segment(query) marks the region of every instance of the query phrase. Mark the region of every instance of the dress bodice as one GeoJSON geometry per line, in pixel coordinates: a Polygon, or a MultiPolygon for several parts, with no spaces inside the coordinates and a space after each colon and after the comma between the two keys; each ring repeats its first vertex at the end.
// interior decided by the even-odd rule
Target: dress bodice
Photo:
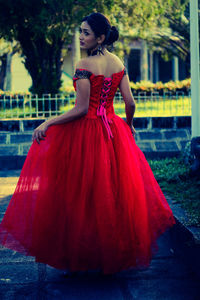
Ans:
{"type": "Polygon", "coordinates": [[[113,73],[111,77],[106,77],[103,75],[96,75],[89,71],[85,69],[76,69],[75,76],[74,74],[73,80],[75,91],[76,89],[76,81],[79,79],[89,79],[91,84],[91,89],[90,93],[89,106],[88,112],[86,117],[91,118],[96,118],[101,117],[102,120],[106,128],[108,133],[108,138],[113,137],[109,124],[114,113],[113,100],[118,87],[122,78],[126,73],[125,67],[121,72],[113,73]]]}

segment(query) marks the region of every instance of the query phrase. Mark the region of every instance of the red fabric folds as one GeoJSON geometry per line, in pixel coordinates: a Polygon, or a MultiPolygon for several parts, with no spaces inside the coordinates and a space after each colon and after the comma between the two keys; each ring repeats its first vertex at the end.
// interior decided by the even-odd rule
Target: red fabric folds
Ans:
{"type": "Polygon", "coordinates": [[[60,125],[53,126],[48,129],[45,140],[39,145],[35,142],[31,146],[20,176],[16,189],[0,226],[0,243],[6,247],[35,257],[36,261],[45,263],[59,269],[67,269],[71,271],[101,269],[105,274],[112,273],[131,268],[148,266],[156,247],[156,240],[164,231],[175,223],[171,210],[142,152],[136,145],[129,126],[120,118],[114,114],[112,102],[118,85],[123,75],[123,71],[113,75],[112,80],[113,84],[107,102],[107,113],[112,121],[110,125],[113,136],[112,140],[108,138],[108,134],[102,119],[97,115],[102,83],[105,77],[92,75],[90,78],[92,87],[89,114],[75,121],[60,125]]]}

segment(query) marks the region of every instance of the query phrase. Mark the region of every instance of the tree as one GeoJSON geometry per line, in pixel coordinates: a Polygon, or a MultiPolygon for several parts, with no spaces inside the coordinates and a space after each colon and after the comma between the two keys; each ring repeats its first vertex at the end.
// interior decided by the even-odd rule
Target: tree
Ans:
{"type": "Polygon", "coordinates": [[[165,53],[175,53],[183,57],[185,57],[188,47],[188,29],[185,29],[185,26],[188,22],[184,14],[187,4],[189,0],[139,0],[141,1],[133,0],[132,1],[126,0],[115,0],[115,4],[112,9],[113,12],[112,17],[112,21],[120,28],[120,39],[123,43],[118,44],[118,50],[122,56],[129,53],[130,49],[130,42],[137,39],[142,39],[147,41],[150,47],[155,48],[159,47],[161,49],[166,50],[165,53]]]}
{"type": "Polygon", "coordinates": [[[65,0],[61,1],[53,0],[6,0],[8,1],[0,0],[0,37],[4,37],[8,40],[15,40],[20,43],[24,59],[24,63],[32,79],[32,86],[30,91],[39,95],[47,93],[53,94],[58,93],[61,83],[62,51],[64,44],[70,44],[74,29],[84,16],[95,10],[102,11],[110,9],[114,0],[95,0],[91,1],[87,0],[65,0]]]}
{"type": "Polygon", "coordinates": [[[169,56],[173,55],[181,57],[183,59],[188,59],[190,52],[190,35],[189,4],[189,0],[178,0],[174,2],[172,7],[168,7],[164,14],[165,17],[168,23],[168,28],[164,28],[163,30],[157,30],[154,34],[154,38],[152,35],[149,39],[149,43],[155,47],[159,46],[163,51],[163,53],[169,56]]]}

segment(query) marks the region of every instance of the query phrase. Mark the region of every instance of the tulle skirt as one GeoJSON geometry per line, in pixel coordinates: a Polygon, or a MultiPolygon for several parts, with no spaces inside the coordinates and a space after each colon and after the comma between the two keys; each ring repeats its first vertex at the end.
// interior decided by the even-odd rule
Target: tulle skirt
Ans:
{"type": "Polygon", "coordinates": [[[39,145],[34,141],[29,151],[25,162],[14,194],[9,204],[4,217],[0,225],[0,243],[6,247],[20,252],[26,255],[34,256],[37,262],[42,262],[59,269],[74,271],[99,270],[106,274],[113,273],[132,268],[148,266],[154,253],[157,249],[156,240],[164,231],[175,223],[172,212],[143,154],[136,144],[129,127],[122,119],[114,115],[110,126],[114,137],[109,140],[106,129],[100,118],[91,118],[83,117],[75,121],[60,125],[52,126],[47,130],[46,138],[39,145]]]}

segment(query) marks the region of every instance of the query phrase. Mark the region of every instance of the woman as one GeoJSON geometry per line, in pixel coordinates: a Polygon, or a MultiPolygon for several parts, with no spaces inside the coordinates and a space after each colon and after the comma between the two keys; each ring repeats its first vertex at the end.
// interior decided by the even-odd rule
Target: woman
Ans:
{"type": "Polygon", "coordinates": [[[88,56],[79,62],[74,77],[74,84],[77,94],[75,107],[62,115],[48,120],[35,129],[33,136],[33,142],[22,170],[16,189],[0,226],[0,241],[4,246],[35,257],[36,261],[48,264],[56,268],[71,271],[99,270],[105,274],[110,274],[137,267],[145,267],[149,265],[152,255],[156,249],[156,240],[161,233],[174,224],[174,218],[165,198],[157,183],[149,166],[143,154],[135,143],[134,136],[135,132],[132,123],[135,105],[129,85],[129,81],[124,66],[118,57],[108,52],[106,46],[111,44],[118,39],[118,32],[101,13],[93,13],[83,19],[80,29],[80,46],[87,51],[88,56]],[[125,102],[126,122],[114,114],[113,99],[118,86],[125,102]]]}

